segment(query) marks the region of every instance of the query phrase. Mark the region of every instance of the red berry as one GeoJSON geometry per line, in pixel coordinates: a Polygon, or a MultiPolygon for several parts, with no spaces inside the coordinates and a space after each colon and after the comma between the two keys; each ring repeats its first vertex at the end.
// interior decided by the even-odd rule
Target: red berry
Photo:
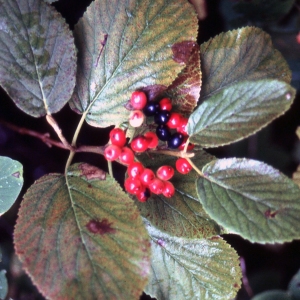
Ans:
{"type": "Polygon", "coordinates": [[[151,192],[155,194],[161,194],[163,190],[164,186],[164,182],[158,178],[155,178],[154,180],[150,182],[149,186],[148,186],[151,192]]]}
{"type": "Polygon", "coordinates": [[[133,127],[140,127],[143,123],[145,119],[145,116],[141,110],[135,110],[131,112],[129,116],[129,124],[133,127]]]}
{"type": "Polygon", "coordinates": [[[172,178],[174,174],[174,170],[173,167],[167,165],[163,165],[165,166],[161,166],[157,171],[156,174],[159,179],[164,180],[168,180],[172,178]]]}
{"type": "Polygon", "coordinates": [[[138,201],[142,202],[146,202],[151,195],[151,193],[149,189],[147,188],[145,188],[145,190],[140,192],[136,194],[136,196],[138,200],[138,201]]]}
{"type": "Polygon", "coordinates": [[[144,169],[144,165],[143,167],[142,163],[138,162],[135,162],[131,163],[128,167],[127,172],[129,176],[133,178],[138,177],[141,175],[144,169]]]}
{"type": "Polygon", "coordinates": [[[135,152],[143,152],[147,150],[148,148],[149,142],[147,138],[143,136],[138,136],[134,138],[131,143],[131,149],[135,152]]]}
{"type": "Polygon", "coordinates": [[[179,158],[176,162],[176,168],[178,172],[182,174],[186,174],[190,172],[192,169],[192,167],[188,161],[184,158],[179,158]]]}
{"type": "Polygon", "coordinates": [[[117,159],[121,153],[121,148],[115,145],[111,145],[113,144],[109,145],[105,148],[104,153],[104,157],[109,161],[113,161],[117,159]]]}
{"type": "MultiPolygon", "coordinates": [[[[184,141],[182,143],[178,148],[179,150],[183,150],[185,146],[186,142],[188,138],[189,137],[185,137],[184,141]]],[[[191,150],[194,149],[195,145],[190,143],[189,144],[187,148],[187,150],[191,150]]]]}
{"type": "Polygon", "coordinates": [[[134,155],[133,151],[129,148],[127,147],[123,147],[121,150],[121,152],[119,156],[119,158],[120,162],[121,162],[128,165],[132,163],[134,160],[134,155]]]}
{"type": "Polygon", "coordinates": [[[172,103],[171,99],[167,98],[164,98],[160,100],[159,103],[160,110],[164,110],[171,111],[172,109],[172,103]]]}
{"type": "Polygon", "coordinates": [[[165,197],[170,198],[175,194],[175,189],[172,183],[168,181],[165,181],[164,184],[164,188],[162,192],[162,193],[165,197]]]}
{"type": "Polygon", "coordinates": [[[149,185],[151,181],[153,181],[156,177],[154,173],[151,169],[146,168],[145,170],[144,168],[144,170],[139,177],[139,178],[144,185],[147,186],[149,185]]]}
{"type": "Polygon", "coordinates": [[[181,114],[177,113],[173,112],[175,113],[171,113],[169,120],[166,124],[169,128],[175,129],[179,127],[179,125],[180,127],[182,122],[183,116],[181,114]]]}
{"type": "Polygon", "coordinates": [[[121,147],[123,147],[126,143],[126,135],[124,131],[120,128],[113,128],[115,129],[111,130],[110,135],[109,133],[111,143],[114,145],[121,147]]]}
{"type": "Polygon", "coordinates": [[[145,93],[141,91],[136,91],[132,93],[131,97],[130,102],[133,108],[136,109],[140,110],[144,108],[147,103],[147,98],[145,93]]]}
{"type": "Polygon", "coordinates": [[[124,183],[125,189],[128,193],[132,194],[136,194],[139,193],[145,189],[145,188],[142,184],[140,180],[136,178],[128,177],[125,181],[124,183]]]}
{"type": "Polygon", "coordinates": [[[157,147],[158,143],[158,139],[157,135],[153,132],[149,132],[151,131],[144,133],[144,136],[149,142],[148,148],[153,149],[157,147]]]}
{"type": "Polygon", "coordinates": [[[188,135],[186,126],[188,122],[188,119],[183,117],[182,116],[181,123],[179,126],[180,127],[175,128],[178,130],[176,131],[186,136],[188,135]]]}

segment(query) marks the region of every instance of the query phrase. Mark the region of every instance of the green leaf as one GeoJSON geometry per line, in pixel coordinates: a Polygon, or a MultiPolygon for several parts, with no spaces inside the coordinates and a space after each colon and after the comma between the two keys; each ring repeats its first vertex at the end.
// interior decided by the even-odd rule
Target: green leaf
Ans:
{"type": "Polygon", "coordinates": [[[293,277],[289,284],[288,290],[291,295],[293,300],[299,300],[300,298],[300,269],[293,277]]]}
{"type": "Polygon", "coordinates": [[[183,70],[169,87],[166,91],[165,96],[170,98],[172,101],[173,110],[181,113],[186,115],[190,115],[193,111],[197,104],[199,97],[200,97],[201,83],[200,58],[199,47],[197,44],[194,48],[185,68],[183,70]]]}
{"type": "Polygon", "coordinates": [[[79,163],[70,167],[66,177],[59,174],[53,174],[47,175],[38,180],[27,192],[21,205],[15,231],[15,243],[16,251],[24,267],[45,297],[53,299],[138,299],[146,284],[150,269],[150,247],[147,234],[139,213],[133,202],[123,191],[115,180],[101,170],[85,163],[79,163]]]}
{"type": "Polygon", "coordinates": [[[21,190],[23,183],[23,168],[21,164],[17,161],[10,159],[12,158],[0,156],[0,216],[8,210],[13,205],[19,194],[21,190]]]}
{"type": "Polygon", "coordinates": [[[275,79],[284,81],[290,84],[291,76],[291,72],[286,61],[280,53],[273,48],[272,42],[270,36],[259,28],[251,27],[246,27],[223,33],[211,39],[207,42],[201,45],[200,49],[203,80],[201,92],[201,100],[203,101],[209,97],[223,89],[241,81],[268,79],[275,79]]]}
{"type": "Polygon", "coordinates": [[[210,299],[233,299],[241,285],[241,273],[238,256],[234,249],[229,246],[224,240],[217,236],[211,239],[204,239],[192,240],[173,237],[161,232],[148,224],[147,228],[151,238],[152,252],[152,260],[151,264],[152,270],[148,286],[146,287],[145,292],[158,299],[195,300],[210,299]]]}
{"type": "MultiPolygon", "coordinates": [[[[170,180],[176,189],[174,197],[167,198],[162,195],[157,195],[153,194],[146,203],[141,203],[136,200],[136,204],[140,210],[141,214],[155,226],[161,230],[178,237],[195,238],[199,238],[210,237],[221,233],[218,225],[212,220],[208,216],[203,209],[198,199],[195,187],[195,181],[197,177],[197,173],[193,171],[187,175],[183,175],[176,172],[173,178],[170,180]]],[[[170,165],[175,167],[176,158],[165,155],[151,154],[152,159],[151,161],[147,155],[140,157],[141,161],[155,172],[161,165],[170,165]]],[[[204,165],[215,158],[202,150],[198,150],[196,158],[199,165],[204,165]]]]}
{"type": "Polygon", "coordinates": [[[243,14],[243,18],[247,18],[248,20],[265,22],[276,21],[284,16],[290,11],[294,4],[295,0],[252,0],[250,3],[246,0],[237,0],[238,3],[235,4],[234,9],[237,12],[243,14]]]}
{"type": "Polygon", "coordinates": [[[0,273],[0,299],[4,299],[3,300],[6,298],[8,291],[8,285],[6,276],[6,272],[5,270],[1,270],[0,273]]]}
{"type": "Polygon", "coordinates": [[[103,127],[128,121],[129,112],[124,107],[128,101],[132,92],[137,89],[146,89],[150,93],[154,90],[165,90],[172,82],[180,71],[184,68],[196,41],[198,24],[196,15],[192,6],[185,0],[135,0],[131,1],[119,0],[110,1],[95,0],[89,7],[83,17],[76,26],[74,31],[75,39],[78,50],[78,63],[77,82],[74,96],[70,104],[72,109],[80,113],[86,114],[86,121],[91,125],[98,127],[103,127]],[[175,21],[178,26],[173,26],[175,21]]]}
{"type": "Polygon", "coordinates": [[[257,295],[250,300],[293,300],[293,299],[286,291],[280,290],[269,290],[271,291],[266,291],[257,295]]]}
{"type": "Polygon", "coordinates": [[[256,132],[289,109],[295,96],[296,91],[288,84],[284,82],[275,80],[260,80],[258,81],[247,81],[238,83],[226,88],[215,94],[199,106],[189,118],[187,129],[191,142],[199,144],[203,147],[215,147],[231,143],[242,139],[256,132]]]}
{"type": "Polygon", "coordinates": [[[232,158],[230,159],[222,159],[213,161],[206,165],[202,170],[204,177],[198,178],[196,185],[199,198],[203,206],[207,213],[230,233],[234,233],[238,234],[252,242],[267,243],[277,243],[289,241],[300,238],[300,221],[299,217],[300,209],[300,189],[294,182],[275,169],[263,163],[253,160],[232,158]]]}
{"type": "Polygon", "coordinates": [[[0,83],[19,108],[31,116],[38,117],[57,112],[62,108],[71,97],[75,85],[76,63],[76,54],[73,36],[65,21],[55,9],[42,1],[24,0],[0,0],[0,83]]]}

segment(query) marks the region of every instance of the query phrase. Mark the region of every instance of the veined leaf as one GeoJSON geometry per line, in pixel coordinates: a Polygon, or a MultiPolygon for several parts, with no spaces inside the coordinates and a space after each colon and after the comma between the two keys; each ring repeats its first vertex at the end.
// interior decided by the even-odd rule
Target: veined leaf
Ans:
{"type": "Polygon", "coordinates": [[[165,299],[190,300],[233,299],[241,285],[240,279],[241,275],[238,256],[234,249],[229,246],[224,240],[217,236],[211,239],[204,239],[192,240],[173,237],[162,232],[148,224],[147,228],[151,238],[152,252],[152,261],[151,263],[152,271],[148,285],[144,291],[159,300],[165,299]]]}
{"type": "Polygon", "coordinates": [[[17,161],[13,160],[8,157],[0,157],[0,216],[8,210],[13,205],[19,194],[23,185],[23,168],[21,164],[17,161]]]}
{"type": "Polygon", "coordinates": [[[129,112],[124,107],[129,100],[131,94],[134,90],[143,88],[148,89],[157,89],[158,85],[164,90],[169,86],[186,64],[196,41],[197,33],[197,17],[192,6],[185,0],[134,0],[130,1],[120,0],[109,1],[105,0],[94,0],[75,28],[74,34],[79,53],[76,89],[70,105],[77,112],[86,114],[86,121],[91,125],[98,127],[103,127],[128,121],[129,112]]]}
{"type": "MultiPolygon", "coordinates": [[[[173,178],[170,180],[176,189],[174,197],[167,198],[162,195],[158,195],[152,194],[146,203],[142,203],[135,201],[143,217],[150,221],[153,225],[169,234],[180,237],[193,238],[200,238],[209,237],[220,234],[221,230],[217,224],[212,220],[208,216],[203,209],[198,199],[195,187],[195,181],[197,177],[197,173],[193,171],[187,175],[183,175],[176,172],[173,178]]],[[[148,156],[142,156],[141,161],[155,172],[161,165],[170,165],[175,167],[176,158],[165,155],[159,155],[151,153],[152,159],[150,161],[148,156]]],[[[193,160],[197,161],[199,166],[202,166],[215,158],[202,150],[199,150],[195,159],[193,160]]]]}
{"type": "Polygon", "coordinates": [[[201,101],[205,100],[213,94],[240,81],[268,79],[275,79],[284,81],[290,84],[291,76],[291,72],[287,63],[283,57],[273,46],[270,36],[259,28],[251,27],[245,27],[240,29],[222,33],[201,45],[200,50],[203,79],[203,83],[201,91],[201,101]]]}
{"type": "Polygon", "coordinates": [[[25,268],[41,292],[49,299],[138,299],[147,281],[150,265],[150,247],[147,235],[138,211],[133,202],[122,190],[116,181],[101,170],[85,163],[81,163],[70,166],[67,176],[56,174],[47,175],[38,180],[27,192],[21,205],[15,231],[15,243],[16,251],[25,268]]]}
{"type": "Polygon", "coordinates": [[[180,113],[190,115],[193,111],[197,104],[199,97],[200,97],[201,83],[200,58],[199,47],[197,44],[194,48],[185,68],[183,70],[174,81],[168,88],[165,95],[172,99],[172,105],[174,111],[179,111],[180,113]]]}
{"type": "Polygon", "coordinates": [[[295,96],[295,90],[288,84],[284,82],[275,80],[261,80],[257,81],[246,81],[235,84],[223,89],[209,98],[196,109],[190,117],[187,128],[191,142],[199,144],[203,147],[215,147],[231,143],[242,139],[256,132],[286,111],[291,105],[295,96]]]}
{"type": "Polygon", "coordinates": [[[0,83],[19,108],[31,116],[38,117],[57,112],[64,106],[71,96],[75,85],[76,63],[76,55],[74,42],[72,34],[61,15],[52,7],[42,1],[34,0],[0,0],[0,83]]]}
{"type": "Polygon", "coordinates": [[[213,161],[204,166],[202,170],[204,177],[198,178],[196,185],[199,198],[203,206],[207,213],[230,233],[234,233],[238,234],[252,242],[267,243],[277,243],[289,241],[300,238],[300,221],[299,217],[300,209],[300,189],[294,182],[282,174],[277,170],[261,162],[248,159],[233,159],[222,159],[213,161]]]}
{"type": "Polygon", "coordinates": [[[253,300],[296,300],[287,292],[283,290],[269,290],[271,291],[266,291],[259,294],[252,298],[250,299],[253,300]]]}

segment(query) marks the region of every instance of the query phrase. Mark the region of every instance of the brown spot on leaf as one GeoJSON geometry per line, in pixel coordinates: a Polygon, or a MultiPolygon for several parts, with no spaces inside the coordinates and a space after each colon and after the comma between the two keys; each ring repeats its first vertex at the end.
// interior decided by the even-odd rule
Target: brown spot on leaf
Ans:
{"type": "Polygon", "coordinates": [[[240,285],[237,283],[236,283],[232,286],[235,288],[240,288],[240,285]]]}
{"type": "Polygon", "coordinates": [[[17,178],[21,177],[20,176],[20,172],[16,172],[11,175],[17,178]]]}
{"type": "Polygon", "coordinates": [[[112,221],[111,223],[106,219],[101,220],[101,221],[93,219],[94,220],[90,220],[86,225],[86,228],[91,232],[95,234],[99,234],[101,235],[109,233],[113,234],[117,231],[110,225],[112,225],[112,221]]]}
{"type": "Polygon", "coordinates": [[[182,42],[176,43],[172,46],[173,56],[173,60],[178,63],[183,64],[187,62],[191,54],[192,50],[195,45],[195,42],[191,41],[184,41],[182,42]]]}
{"type": "Polygon", "coordinates": [[[79,168],[81,172],[80,176],[82,176],[86,177],[87,180],[96,179],[105,180],[106,178],[106,173],[100,169],[96,167],[86,163],[81,163],[83,164],[80,164],[78,168],[79,168]]]}
{"type": "Polygon", "coordinates": [[[213,240],[217,240],[221,238],[218,236],[214,236],[209,239],[213,240]]]}
{"type": "Polygon", "coordinates": [[[277,215],[278,211],[271,212],[271,211],[269,208],[264,214],[266,218],[273,218],[277,215]]]}
{"type": "Polygon", "coordinates": [[[90,184],[88,184],[88,188],[92,188],[92,185],[90,184]]]}

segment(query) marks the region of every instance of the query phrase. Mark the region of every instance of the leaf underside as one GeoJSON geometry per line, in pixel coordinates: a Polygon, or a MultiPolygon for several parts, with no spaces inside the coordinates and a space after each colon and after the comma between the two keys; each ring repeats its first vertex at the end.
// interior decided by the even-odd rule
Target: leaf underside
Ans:
{"type": "Polygon", "coordinates": [[[272,45],[271,37],[261,29],[253,27],[245,27],[239,29],[222,33],[206,42],[201,45],[200,50],[203,81],[201,92],[201,101],[203,101],[215,93],[240,81],[248,81],[266,79],[275,79],[290,83],[291,79],[291,72],[287,63],[281,54],[272,45]]]}
{"type": "Polygon", "coordinates": [[[294,99],[296,91],[288,84],[284,82],[275,80],[261,80],[257,81],[247,81],[234,84],[229,87],[223,89],[209,98],[196,109],[189,118],[187,129],[191,142],[199,144],[203,147],[216,147],[231,143],[242,139],[256,132],[289,109],[294,99]]]}
{"type": "Polygon", "coordinates": [[[210,216],[228,232],[238,234],[252,242],[267,243],[280,243],[289,241],[300,238],[300,222],[299,218],[300,208],[300,188],[291,180],[272,167],[258,161],[247,159],[240,159],[232,158],[230,159],[222,159],[213,161],[206,165],[202,170],[204,177],[198,178],[196,185],[198,195],[203,207],[210,216]]]}
{"type": "Polygon", "coordinates": [[[75,92],[70,103],[71,108],[77,112],[86,114],[86,120],[91,126],[103,127],[128,121],[129,112],[124,108],[134,90],[143,88],[156,89],[159,85],[163,89],[170,85],[180,71],[184,68],[197,39],[197,17],[191,5],[185,0],[176,1],[172,0],[135,0],[131,1],[119,0],[110,1],[94,0],[75,28],[74,34],[78,52],[78,63],[77,82],[75,92]],[[173,26],[176,19],[177,26],[173,26]]]}
{"type": "Polygon", "coordinates": [[[101,170],[85,163],[72,165],[68,171],[67,177],[59,174],[53,174],[47,175],[38,180],[27,192],[21,205],[15,231],[15,245],[16,251],[24,267],[40,290],[48,299],[138,299],[146,283],[149,274],[150,256],[150,247],[147,234],[138,211],[133,202],[121,189],[117,182],[101,170]]]}
{"type": "Polygon", "coordinates": [[[71,97],[75,85],[76,63],[76,54],[73,36],[65,21],[55,9],[43,1],[33,0],[0,0],[0,83],[19,108],[28,114],[34,117],[39,117],[57,112],[62,108],[71,97]]]}
{"type": "MultiPolygon", "coordinates": [[[[171,181],[176,190],[174,196],[167,198],[162,195],[158,195],[152,194],[146,203],[141,203],[136,200],[136,204],[140,210],[142,216],[146,218],[152,224],[161,230],[175,236],[190,238],[202,238],[209,237],[220,234],[220,229],[216,223],[208,217],[198,199],[195,189],[195,181],[197,177],[197,173],[193,171],[187,175],[183,175],[176,172],[171,181]]],[[[155,172],[161,165],[169,165],[175,167],[176,158],[165,155],[150,154],[152,159],[147,156],[142,156],[139,158],[143,164],[150,168],[155,172]]],[[[215,158],[202,150],[197,150],[195,159],[201,167],[215,158]]]]}
{"type": "Polygon", "coordinates": [[[23,167],[19,162],[7,157],[0,157],[0,217],[4,213],[13,205],[19,194],[23,185],[23,167]]]}
{"type": "Polygon", "coordinates": [[[229,246],[224,240],[217,236],[211,239],[203,239],[191,240],[183,238],[176,238],[163,233],[148,224],[147,228],[151,238],[152,252],[151,273],[149,282],[145,290],[146,293],[159,300],[166,299],[186,300],[219,299],[233,299],[241,285],[240,279],[241,275],[238,256],[234,249],[229,246]]]}

